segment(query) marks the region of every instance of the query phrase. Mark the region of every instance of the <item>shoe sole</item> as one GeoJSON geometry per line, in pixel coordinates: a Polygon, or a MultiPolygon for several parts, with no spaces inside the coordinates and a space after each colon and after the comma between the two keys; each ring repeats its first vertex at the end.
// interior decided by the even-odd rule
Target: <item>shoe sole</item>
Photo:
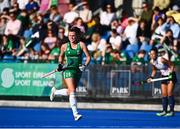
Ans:
{"type": "Polygon", "coordinates": [[[74,120],[76,121],[80,120],[82,117],[82,115],[78,117],[74,120]]]}
{"type": "Polygon", "coordinates": [[[165,116],[167,114],[161,115],[156,114],[156,116],[161,117],[165,116]]]}
{"type": "Polygon", "coordinates": [[[174,115],[175,114],[171,115],[168,115],[168,114],[163,117],[173,117],[174,115]]]}

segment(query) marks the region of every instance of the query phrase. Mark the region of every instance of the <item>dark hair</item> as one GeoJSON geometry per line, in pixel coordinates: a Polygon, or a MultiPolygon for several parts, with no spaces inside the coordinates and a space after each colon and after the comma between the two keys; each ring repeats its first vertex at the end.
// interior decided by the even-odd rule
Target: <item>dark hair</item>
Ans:
{"type": "Polygon", "coordinates": [[[142,53],[140,54],[146,54],[146,51],[144,50],[139,50],[138,54],[142,53]]]}
{"type": "Polygon", "coordinates": [[[78,42],[79,41],[81,40],[82,33],[80,29],[77,27],[71,27],[69,30],[69,32],[75,32],[78,42]]]}
{"type": "Polygon", "coordinates": [[[69,30],[69,32],[75,32],[77,36],[80,36],[81,32],[81,30],[77,27],[71,27],[69,30]]]}
{"type": "Polygon", "coordinates": [[[155,8],[152,10],[157,11],[159,11],[157,12],[161,11],[159,7],[155,6],[157,7],[153,7],[155,8]]]}
{"type": "Polygon", "coordinates": [[[154,47],[149,51],[155,51],[153,52],[158,53],[158,49],[155,47],[154,47]]]}
{"type": "Polygon", "coordinates": [[[111,32],[116,33],[117,33],[117,30],[116,29],[112,29],[111,32]]]}

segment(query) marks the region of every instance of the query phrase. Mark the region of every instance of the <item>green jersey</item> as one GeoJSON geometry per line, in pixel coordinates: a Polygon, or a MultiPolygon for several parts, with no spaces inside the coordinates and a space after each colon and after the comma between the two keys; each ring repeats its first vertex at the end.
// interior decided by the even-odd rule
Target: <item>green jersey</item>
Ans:
{"type": "Polygon", "coordinates": [[[65,53],[66,63],[67,63],[69,68],[72,68],[79,69],[79,65],[82,64],[82,50],[80,46],[80,43],[77,44],[77,48],[76,49],[72,49],[70,43],[68,43],[67,46],[65,53]]]}
{"type": "Polygon", "coordinates": [[[65,53],[65,57],[67,65],[68,63],[68,67],[63,73],[63,77],[66,78],[75,78],[79,80],[80,78],[81,73],[79,69],[79,65],[83,64],[82,63],[82,52],[83,52],[80,46],[80,43],[77,44],[77,48],[76,49],[72,49],[70,43],[67,43],[67,47],[65,53]]]}

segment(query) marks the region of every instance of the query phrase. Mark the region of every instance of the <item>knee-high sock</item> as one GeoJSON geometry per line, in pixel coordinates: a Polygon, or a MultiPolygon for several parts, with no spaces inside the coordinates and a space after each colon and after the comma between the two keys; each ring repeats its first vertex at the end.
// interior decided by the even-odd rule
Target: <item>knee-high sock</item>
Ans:
{"type": "Polygon", "coordinates": [[[55,93],[56,96],[67,96],[68,94],[68,89],[59,89],[61,90],[56,90],[55,93]]]}
{"type": "Polygon", "coordinates": [[[74,92],[71,92],[69,96],[69,100],[70,104],[73,114],[74,115],[78,114],[77,107],[77,103],[76,96],[74,92]]]}
{"type": "Polygon", "coordinates": [[[168,97],[163,97],[162,100],[163,111],[166,111],[167,112],[168,101],[168,97]]]}
{"type": "Polygon", "coordinates": [[[175,101],[174,96],[169,96],[168,100],[170,109],[170,111],[174,111],[175,101]]]}

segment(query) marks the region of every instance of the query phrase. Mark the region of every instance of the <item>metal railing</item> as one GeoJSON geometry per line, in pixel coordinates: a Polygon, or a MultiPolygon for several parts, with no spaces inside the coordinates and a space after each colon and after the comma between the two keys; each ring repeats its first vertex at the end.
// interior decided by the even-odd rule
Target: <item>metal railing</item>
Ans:
{"type": "MultiPolygon", "coordinates": [[[[95,97],[123,97],[136,97],[140,96],[156,98],[157,97],[161,97],[160,81],[158,82],[150,83],[146,83],[142,85],[136,85],[136,82],[147,79],[151,72],[151,66],[149,65],[139,65],[134,66],[126,65],[108,65],[104,66],[100,65],[90,65],[83,74],[79,85],[78,92],[80,96],[87,96],[87,95],[95,97]]],[[[180,68],[178,65],[176,68],[177,79],[179,80],[175,87],[175,94],[180,97],[180,90],[179,92],[180,86],[180,68]]],[[[159,72],[156,77],[160,77],[159,72]]]]}

